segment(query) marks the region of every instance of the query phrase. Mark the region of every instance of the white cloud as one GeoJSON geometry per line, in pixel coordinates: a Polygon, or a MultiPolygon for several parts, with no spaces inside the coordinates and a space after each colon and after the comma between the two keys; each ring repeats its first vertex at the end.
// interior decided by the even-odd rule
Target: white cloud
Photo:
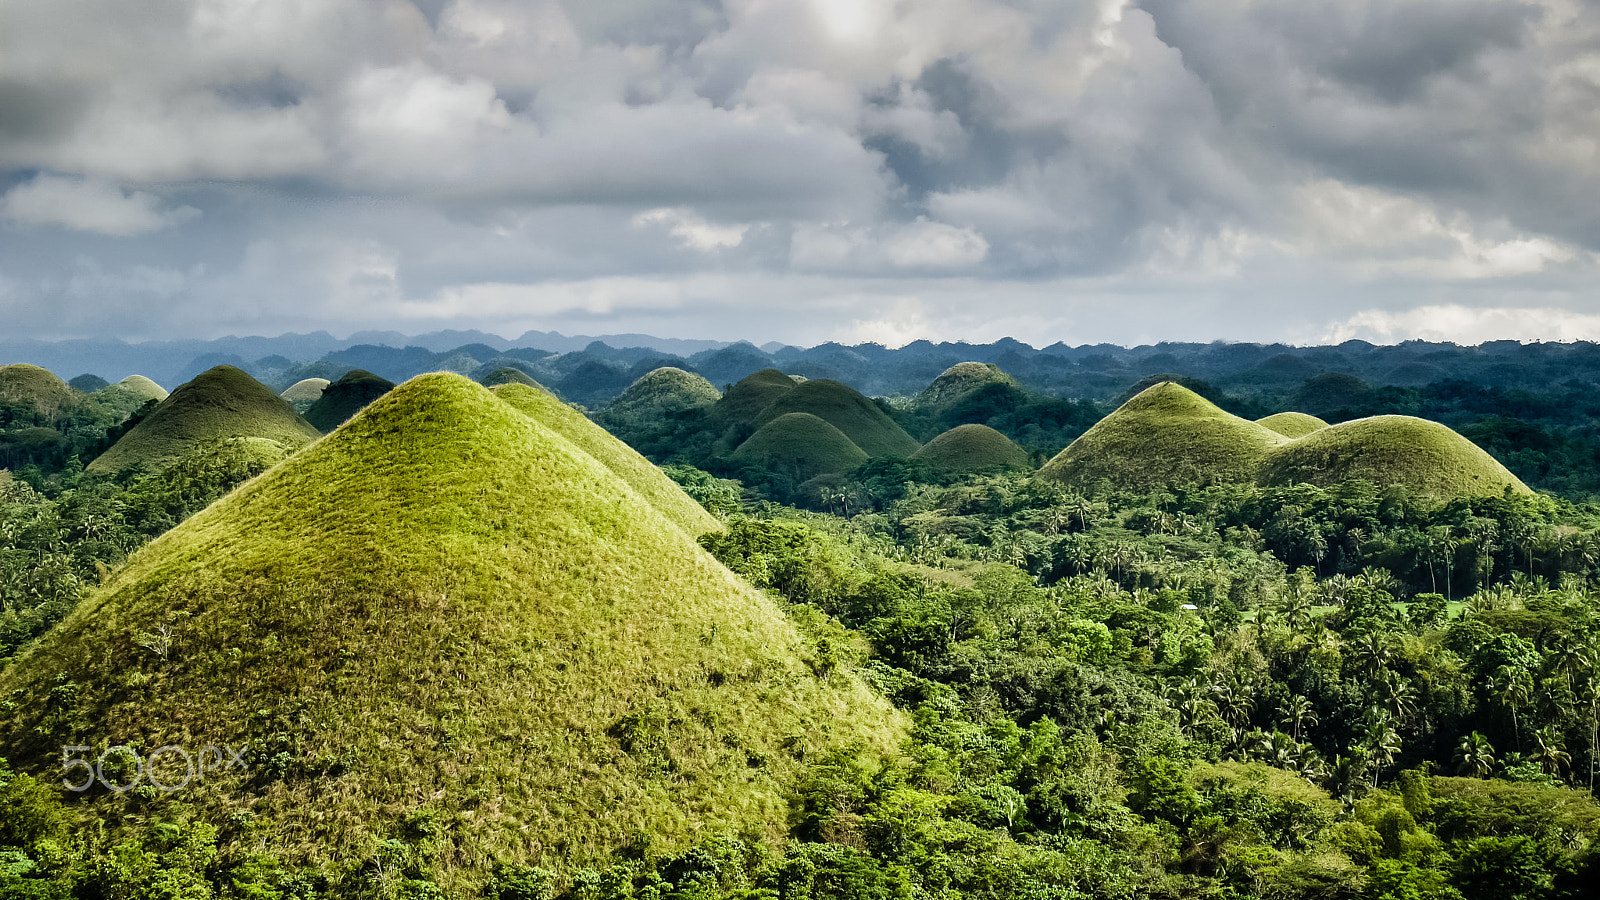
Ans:
{"type": "Polygon", "coordinates": [[[633,219],[633,226],[637,229],[659,226],[664,228],[684,246],[705,252],[712,252],[737,246],[741,244],[750,226],[746,224],[718,225],[710,223],[686,209],[658,208],[638,214],[633,219]]]}
{"type": "Polygon", "coordinates": [[[982,235],[970,228],[963,228],[919,218],[914,222],[893,231],[883,243],[884,254],[893,265],[904,268],[935,269],[961,269],[973,266],[983,261],[988,254],[989,244],[982,235]]]}
{"type": "Polygon", "coordinates": [[[1600,340],[1600,315],[1555,308],[1477,307],[1446,304],[1425,306],[1401,311],[1365,309],[1329,326],[1321,336],[1323,342],[1336,343],[1352,339],[1363,339],[1378,343],[1390,343],[1412,339],[1452,342],[1471,345],[1493,340],[1546,341],[1600,340]]]}
{"type": "Polygon", "coordinates": [[[188,206],[164,207],[160,198],[142,191],[124,189],[109,181],[91,178],[76,178],[42,174],[17,185],[0,198],[0,217],[23,226],[54,226],[79,231],[115,236],[131,236],[161,231],[198,216],[200,211],[188,206]]]}
{"type": "Polygon", "coordinates": [[[990,248],[986,238],[976,230],[919,217],[910,223],[889,223],[873,226],[859,226],[846,223],[807,223],[796,228],[791,236],[790,257],[792,265],[801,270],[843,270],[856,272],[905,270],[944,271],[968,270],[984,261],[990,248]]]}

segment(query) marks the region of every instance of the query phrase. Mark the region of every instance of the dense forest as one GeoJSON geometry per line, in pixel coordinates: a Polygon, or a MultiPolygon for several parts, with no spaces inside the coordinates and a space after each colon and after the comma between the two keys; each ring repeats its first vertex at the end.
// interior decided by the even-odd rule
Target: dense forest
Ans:
{"type": "MultiPolygon", "coordinates": [[[[839,749],[803,758],[780,834],[717,830],[680,842],[642,830],[601,860],[506,860],[468,890],[446,877],[463,824],[425,805],[357,857],[313,863],[250,849],[272,825],[241,815],[219,823],[144,786],[127,794],[111,822],[83,795],[59,790],[59,760],[10,759],[0,793],[0,897],[204,897],[783,898],[1314,898],[1550,900],[1593,896],[1600,874],[1600,613],[1600,441],[1591,425],[1600,357],[1590,345],[1285,348],[1206,344],[1033,350],[1013,342],[978,353],[965,344],[902,348],[902,371],[865,348],[720,348],[685,357],[591,347],[567,353],[454,352],[480,381],[545,385],[656,464],[721,524],[697,540],[717,561],[776,600],[804,637],[815,678],[860,677],[904,715],[905,741],[889,755],[839,749]],[[1449,424],[1535,490],[1449,496],[1363,479],[1280,484],[1200,477],[1155,486],[1050,480],[1035,471],[1145,388],[1171,380],[1247,420],[1293,410],[1335,423],[1396,413],[1449,424]]],[[[233,436],[198,442],[176,463],[97,472],[92,461],[160,413],[161,401],[78,380],[51,405],[11,394],[0,420],[0,656],[18,657],[142,547],[289,456],[233,436]]],[[[404,380],[377,349],[247,371],[278,393],[307,378],[404,380]]],[[[685,762],[658,734],[671,718],[625,720],[620,744],[668,775],[685,762]]],[[[327,778],[286,745],[252,748],[251,764],[279,783],[327,778]]],[[[50,692],[50,722],[72,715],[80,685],[64,677],[50,692]]],[[[438,369],[441,355],[422,350],[408,365],[438,369]]],[[[161,650],[165,636],[155,629],[137,639],[161,650]]]]}

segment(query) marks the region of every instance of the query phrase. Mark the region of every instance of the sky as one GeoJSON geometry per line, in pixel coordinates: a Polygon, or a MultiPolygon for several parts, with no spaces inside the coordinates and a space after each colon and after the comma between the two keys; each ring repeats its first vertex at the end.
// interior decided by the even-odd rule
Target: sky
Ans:
{"type": "Polygon", "coordinates": [[[1299,342],[1600,338],[1600,0],[603,0],[0,0],[0,331],[9,336],[149,339],[314,331],[479,329],[512,337],[530,329],[792,343],[1020,338],[1030,344],[1226,340],[1299,342]]]}

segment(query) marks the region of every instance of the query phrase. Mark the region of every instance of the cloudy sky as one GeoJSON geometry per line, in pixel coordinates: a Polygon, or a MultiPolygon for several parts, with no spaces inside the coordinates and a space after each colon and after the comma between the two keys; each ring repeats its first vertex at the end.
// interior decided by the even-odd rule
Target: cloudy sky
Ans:
{"type": "Polygon", "coordinates": [[[10,336],[202,337],[315,330],[480,328],[512,337],[529,328],[787,342],[1018,338],[1034,344],[1174,340],[1600,339],[1600,1],[1568,0],[476,0],[0,0],[0,330],[10,336]]]}

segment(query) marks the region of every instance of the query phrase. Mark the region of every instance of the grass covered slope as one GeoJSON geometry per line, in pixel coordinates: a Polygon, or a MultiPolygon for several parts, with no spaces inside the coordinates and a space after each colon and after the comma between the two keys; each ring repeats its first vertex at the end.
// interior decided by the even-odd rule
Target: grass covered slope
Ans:
{"type": "Polygon", "coordinates": [[[753,423],[762,412],[778,399],[796,388],[796,382],[787,375],[775,369],[768,368],[751,374],[731,386],[712,408],[712,417],[721,423],[734,425],[753,423]]]}
{"type": "Polygon", "coordinates": [[[1005,468],[1026,468],[1029,462],[1028,453],[1009,438],[994,429],[982,424],[965,424],[945,431],[932,439],[910,458],[915,461],[921,461],[936,469],[958,472],[974,472],[1005,468]]]}
{"type": "Polygon", "coordinates": [[[114,830],[128,816],[186,815],[221,826],[224,849],[265,850],[301,860],[358,863],[423,816],[433,830],[442,882],[449,896],[468,896],[496,861],[583,865],[647,832],[664,849],[720,828],[782,834],[799,755],[855,745],[871,753],[891,753],[903,735],[900,717],[853,675],[807,666],[814,653],[771,601],[724,568],[604,466],[556,433],[463,377],[435,373],[410,380],[325,439],[246,484],[148,546],[0,676],[0,688],[17,701],[0,712],[0,753],[59,775],[60,745],[109,741],[138,747],[226,745],[246,752],[251,771],[220,770],[178,792],[141,799],[94,789],[81,809],[114,830]]]}
{"type": "Polygon", "coordinates": [[[917,396],[916,404],[920,407],[938,410],[947,408],[973,392],[990,384],[1003,384],[1016,385],[1015,379],[995,365],[977,362],[962,362],[948,368],[917,396]]]}
{"type": "Polygon", "coordinates": [[[1104,479],[1120,489],[1151,490],[1187,483],[1251,483],[1268,452],[1288,439],[1263,426],[1225,412],[1192,391],[1172,382],[1163,382],[1145,389],[1088,430],[1041,469],[1038,477],[1085,489],[1104,479]]]}
{"type": "Polygon", "coordinates": [[[320,399],[324,391],[331,383],[329,379],[318,377],[311,377],[299,381],[289,387],[280,394],[282,398],[292,403],[304,402],[313,403],[320,399]]]}
{"type": "Polygon", "coordinates": [[[761,412],[755,421],[757,425],[764,425],[790,413],[807,413],[833,425],[870,457],[906,458],[917,452],[921,446],[878,406],[859,392],[839,382],[828,379],[813,379],[796,385],[761,412]]]}
{"type": "Polygon", "coordinates": [[[1328,427],[1328,423],[1317,417],[1304,413],[1290,411],[1278,413],[1256,420],[1256,424],[1261,425],[1281,435],[1291,438],[1301,438],[1318,430],[1328,427]]]}
{"type": "Polygon", "coordinates": [[[1381,485],[1403,485],[1418,495],[1440,501],[1469,497],[1499,497],[1508,489],[1515,494],[1531,494],[1528,488],[1485,451],[1443,424],[1407,416],[1388,415],[1350,421],[1324,428],[1271,451],[1261,469],[1260,482],[1265,485],[1309,484],[1328,486],[1360,478],[1381,485]]]}
{"type": "Polygon", "coordinates": [[[217,366],[176,389],[149,414],[86,468],[93,473],[114,474],[139,464],[151,471],[160,471],[189,454],[198,445],[241,436],[271,440],[293,451],[320,437],[318,431],[297,414],[289,404],[243,371],[231,366],[217,366]]]}
{"type": "Polygon", "coordinates": [[[519,384],[543,391],[547,390],[538,381],[520,369],[510,366],[504,366],[493,370],[486,375],[481,382],[484,386],[492,388],[504,384],[519,384]]]}
{"type": "Polygon", "coordinates": [[[640,377],[610,404],[604,412],[605,417],[626,421],[657,419],[687,410],[713,406],[722,396],[713,385],[703,376],[674,367],[662,367],[653,370],[640,377]]]}
{"type": "Polygon", "coordinates": [[[787,413],[765,424],[740,445],[731,456],[737,461],[756,464],[802,481],[820,474],[844,472],[853,469],[868,460],[868,454],[852,442],[848,436],[831,424],[809,413],[787,413]]]}
{"type": "Polygon", "coordinates": [[[0,367],[0,402],[32,405],[37,414],[48,419],[57,419],[78,403],[78,396],[67,383],[50,371],[30,364],[20,363],[0,367]]]}
{"type": "Polygon", "coordinates": [[[495,386],[494,394],[541,425],[564,438],[609,469],[659,512],[693,537],[722,528],[721,524],[651,462],[578,412],[545,391],[517,383],[495,386]]]}
{"type": "Polygon", "coordinates": [[[305,413],[306,420],[324,434],[332,431],[368,405],[394,388],[394,383],[362,369],[353,369],[324,388],[320,396],[305,413]]]}

